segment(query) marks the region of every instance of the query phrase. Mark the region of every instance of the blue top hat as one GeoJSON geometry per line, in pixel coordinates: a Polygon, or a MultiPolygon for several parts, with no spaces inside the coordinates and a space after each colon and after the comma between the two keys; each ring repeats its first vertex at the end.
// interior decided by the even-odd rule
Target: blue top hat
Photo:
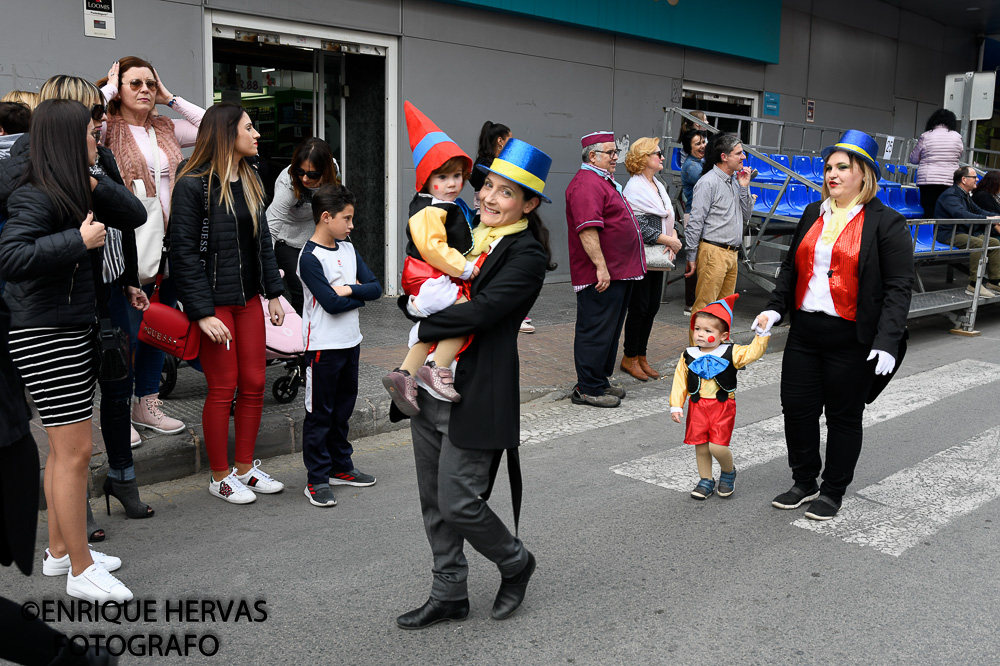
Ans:
{"type": "Polygon", "coordinates": [[[878,144],[874,139],[865,133],[858,130],[847,130],[836,144],[824,148],[821,153],[824,160],[833,152],[842,151],[854,154],[867,164],[874,170],[877,180],[881,179],[880,168],[874,157],[878,152],[878,144]]]}
{"type": "Polygon", "coordinates": [[[476,167],[484,172],[492,172],[514,182],[527,189],[547,203],[551,203],[550,199],[543,194],[545,184],[553,159],[540,150],[525,142],[512,137],[506,143],[499,156],[495,158],[490,166],[480,164],[476,167]]]}

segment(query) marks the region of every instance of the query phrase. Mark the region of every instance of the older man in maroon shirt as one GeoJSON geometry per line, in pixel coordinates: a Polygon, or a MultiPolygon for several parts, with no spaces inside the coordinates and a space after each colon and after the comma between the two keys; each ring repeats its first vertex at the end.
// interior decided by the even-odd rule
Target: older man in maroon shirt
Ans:
{"type": "Polygon", "coordinates": [[[612,132],[595,132],[582,137],[583,163],[565,191],[571,278],[577,298],[577,316],[574,346],[574,355],[578,381],[571,398],[573,403],[602,407],[618,407],[625,393],[623,388],[611,386],[608,378],[613,372],[621,333],[632,288],[631,281],[641,279],[646,271],[641,233],[634,215],[613,175],[619,155],[612,132]]]}

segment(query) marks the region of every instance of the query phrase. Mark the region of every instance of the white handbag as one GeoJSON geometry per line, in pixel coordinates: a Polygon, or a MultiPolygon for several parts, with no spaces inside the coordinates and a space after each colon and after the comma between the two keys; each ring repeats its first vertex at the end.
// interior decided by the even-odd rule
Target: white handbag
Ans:
{"type": "Polygon", "coordinates": [[[668,253],[664,251],[666,246],[658,244],[644,244],[645,257],[648,271],[669,271],[674,269],[675,265],[670,259],[668,253]]]}
{"type": "MultiPolygon", "coordinates": [[[[147,212],[146,222],[135,230],[135,235],[138,260],[138,271],[140,283],[144,285],[155,282],[157,274],[160,272],[165,230],[163,211],[157,189],[148,197],[143,179],[135,179],[133,183],[133,193],[143,204],[147,212]]],[[[150,126],[149,133],[151,150],[154,158],[154,183],[158,183],[161,175],[160,150],[156,142],[155,130],[150,126]]]]}

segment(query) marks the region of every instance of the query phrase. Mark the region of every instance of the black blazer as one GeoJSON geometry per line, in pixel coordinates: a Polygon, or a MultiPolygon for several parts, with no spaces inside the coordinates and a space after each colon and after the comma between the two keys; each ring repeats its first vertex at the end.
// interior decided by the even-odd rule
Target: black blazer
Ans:
{"type": "MultiPolygon", "coordinates": [[[[519,327],[540,293],[548,261],[544,248],[528,231],[502,238],[484,262],[478,276],[471,282],[471,301],[453,305],[420,321],[419,333],[421,341],[433,341],[474,334],[473,342],[462,354],[457,366],[455,389],[462,394],[462,400],[452,406],[448,437],[459,448],[495,450],[519,447],[519,420],[520,416],[518,336],[519,327]]],[[[405,307],[405,296],[400,303],[405,307]]]]}
{"type": "MultiPolygon", "coordinates": [[[[898,359],[898,346],[903,337],[911,298],[914,277],[912,241],[903,216],[895,210],[886,207],[877,198],[866,204],[858,266],[859,274],[858,299],[856,317],[858,342],[888,352],[898,359]]],[[[820,215],[820,202],[812,202],[804,211],[780,270],[776,284],[766,308],[778,312],[784,319],[790,315],[794,326],[796,273],[795,255],[803,237],[820,215]]]]}

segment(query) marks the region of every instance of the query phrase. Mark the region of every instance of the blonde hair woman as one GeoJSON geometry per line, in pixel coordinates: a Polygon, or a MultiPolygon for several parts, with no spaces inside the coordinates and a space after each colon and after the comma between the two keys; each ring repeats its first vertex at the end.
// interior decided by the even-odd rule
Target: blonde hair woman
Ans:
{"type": "Polygon", "coordinates": [[[272,325],[281,325],[285,315],[278,300],[283,288],[266,219],[263,186],[246,158],[256,156],[258,134],[241,105],[222,102],[205,111],[192,157],[181,166],[172,198],[173,216],[169,231],[171,268],[180,298],[191,321],[198,323],[202,337],[199,357],[209,386],[203,410],[203,428],[212,476],[210,493],[232,503],[243,504],[256,500],[255,493],[276,493],[285,486],[259,469],[259,461],[254,461],[254,447],[261,419],[265,378],[265,331],[258,294],[266,295],[272,325]],[[235,468],[229,466],[227,451],[231,405],[235,394],[235,468]],[[200,245],[207,196],[209,202],[207,247],[200,245]]]}
{"type": "Polygon", "coordinates": [[[39,97],[38,93],[18,90],[12,90],[0,98],[0,102],[12,102],[25,104],[29,109],[33,111],[39,102],[39,97]]]}
{"type": "MultiPolygon", "coordinates": [[[[659,138],[642,137],[631,145],[625,158],[625,166],[631,177],[622,191],[636,216],[645,245],[662,245],[662,250],[672,262],[682,246],[675,229],[675,213],[664,186],[655,176],[663,169],[665,158],[659,147],[659,138]]],[[[647,346],[653,323],[659,308],[663,282],[663,271],[650,271],[641,279],[633,283],[624,330],[624,355],[620,369],[641,380],[660,379],[660,374],[646,361],[647,346]]]]}

